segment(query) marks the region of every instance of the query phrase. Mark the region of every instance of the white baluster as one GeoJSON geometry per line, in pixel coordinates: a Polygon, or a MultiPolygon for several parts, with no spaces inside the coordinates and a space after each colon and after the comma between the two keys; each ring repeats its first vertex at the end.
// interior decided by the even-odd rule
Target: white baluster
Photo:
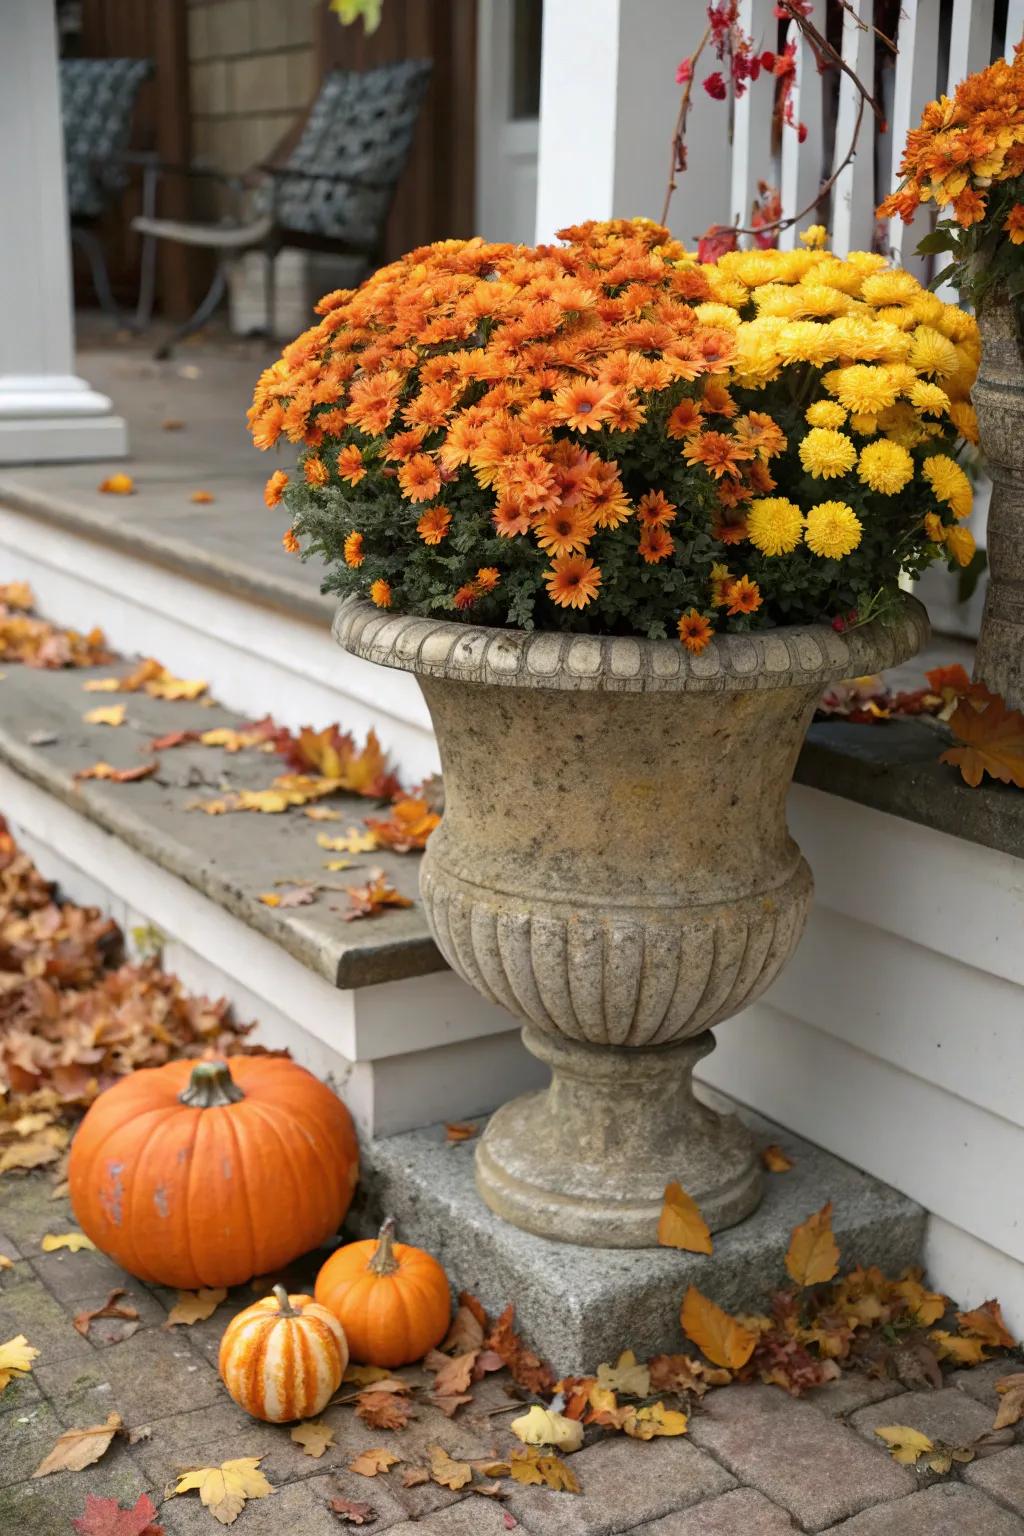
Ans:
{"type": "MultiPolygon", "coordinates": [[[[813,51],[791,22],[785,40],[797,37],[796,72],[792,95],[793,126],[784,123],[782,130],[780,189],[783,217],[791,217],[810,203],[823,180],[821,156],[822,134],[822,83],[813,51]],[[795,125],[802,121],[808,130],[805,142],[800,145],[795,125]]],[[[821,33],[825,27],[825,0],[816,0],[809,18],[821,33]]],[[[780,233],[779,246],[791,250],[797,242],[798,227],[794,226],[780,233]]],[[[801,222],[805,228],[818,220],[813,209],[801,222]]]]}
{"type": "MultiPolygon", "coordinates": [[[[874,225],[874,172],[873,155],[875,120],[870,108],[865,106],[861,118],[854,158],[839,174],[832,192],[832,249],[844,257],[852,248],[870,249],[874,225]]],[[[843,9],[842,54],[844,62],[870,89],[873,85],[875,36],[871,28],[873,7],[870,0],[851,0],[851,9],[843,9]]],[[[844,71],[840,80],[834,156],[834,165],[839,165],[846,156],[853,138],[861,101],[860,92],[844,71]]]]}

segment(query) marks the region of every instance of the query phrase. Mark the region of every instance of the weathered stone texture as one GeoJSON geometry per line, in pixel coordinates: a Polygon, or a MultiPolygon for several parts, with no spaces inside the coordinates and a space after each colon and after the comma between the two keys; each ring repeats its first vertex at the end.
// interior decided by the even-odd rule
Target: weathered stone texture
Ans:
{"type": "Polygon", "coordinates": [[[969,1464],[963,1470],[964,1481],[986,1493],[1003,1505],[1024,1517],[1024,1445],[1017,1445],[969,1464]]]}
{"type": "Polygon", "coordinates": [[[939,1390],[928,1390],[904,1394],[897,1406],[887,1402],[866,1407],[852,1415],[850,1422],[867,1440],[881,1444],[874,1432],[879,1427],[897,1423],[917,1429],[932,1440],[951,1448],[966,1446],[992,1426],[992,1414],[985,1407],[955,1388],[950,1387],[939,1390]]]}
{"type": "Polygon", "coordinates": [[[835,1527],[827,1536],[1021,1536],[1022,1524],[1019,1518],[1003,1509],[975,1490],[955,1484],[938,1484],[902,1500],[876,1506],[835,1527]]]}
{"type": "Polygon", "coordinates": [[[774,1504],[759,1492],[749,1489],[737,1489],[702,1503],[688,1511],[669,1515],[655,1522],[630,1528],[628,1536],[787,1536],[797,1530],[789,1514],[774,1504]]]}

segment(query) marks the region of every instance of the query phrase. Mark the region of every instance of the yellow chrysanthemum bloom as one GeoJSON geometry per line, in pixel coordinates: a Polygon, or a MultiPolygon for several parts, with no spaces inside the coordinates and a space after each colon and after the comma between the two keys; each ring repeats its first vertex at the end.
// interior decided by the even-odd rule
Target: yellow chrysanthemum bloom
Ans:
{"type": "Polygon", "coordinates": [[[954,401],[949,408],[949,417],[961,435],[972,445],[977,445],[979,441],[978,421],[976,411],[969,401],[954,401]]]}
{"type": "Polygon", "coordinates": [[[908,390],[908,398],[916,410],[922,414],[941,415],[949,412],[950,400],[945,391],[939,385],[918,379],[908,390]]]}
{"type": "Polygon", "coordinates": [[[912,448],[927,440],[928,434],[925,429],[926,425],[910,405],[899,401],[895,406],[883,413],[879,419],[879,426],[888,438],[906,448],[912,448]]]}
{"type": "Polygon", "coordinates": [[[893,305],[879,308],[874,311],[877,318],[902,330],[912,329],[918,322],[910,307],[893,305]]]}
{"type": "Polygon", "coordinates": [[[805,419],[811,427],[838,428],[843,426],[846,420],[847,412],[838,402],[822,400],[813,403],[805,413],[805,419]]]}
{"type": "Polygon", "coordinates": [[[838,559],[852,552],[861,543],[862,525],[854,510],[846,503],[839,501],[827,501],[812,507],[806,515],[805,541],[813,553],[823,558],[838,559]]]}
{"type": "Polygon", "coordinates": [[[898,392],[905,394],[917,381],[918,377],[915,371],[908,363],[901,362],[887,364],[887,372],[898,392]]]}
{"type": "Polygon", "coordinates": [[[897,396],[897,386],[893,380],[888,368],[856,364],[838,371],[834,386],[834,392],[847,411],[864,414],[876,414],[894,404],[897,396]]]}
{"type": "Polygon", "coordinates": [[[888,267],[888,261],[885,256],[875,252],[854,250],[849,252],[846,258],[847,263],[860,273],[862,278],[866,278],[869,274],[877,272],[888,267]]]}
{"type": "Polygon", "coordinates": [[[968,529],[961,527],[953,527],[947,530],[945,540],[948,551],[961,567],[968,566],[976,553],[976,543],[974,537],[968,529]]]}
{"type": "Polygon", "coordinates": [[[873,273],[864,279],[861,291],[863,299],[876,307],[901,305],[911,305],[923,291],[920,283],[908,272],[901,270],[890,270],[873,273]]]}
{"type": "Polygon", "coordinates": [[[946,376],[956,373],[960,363],[955,345],[939,331],[929,325],[921,324],[914,330],[909,362],[920,373],[946,376]]]}
{"type": "Polygon", "coordinates": [[[936,323],[939,330],[955,343],[966,342],[978,343],[979,329],[976,317],[953,304],[946,304],[942,306],[943,313],[936,323]]]}
{"type": "Polygon", "coordinates": [[[937,513],[927,513],[923,520],[923,526],[928,537],[933,543],[940,544],[945,542],[947,535],[951,530],[945,526],[937,513]]]}
{"type": "Polygon", "coordinates": [[[806,248],[813,249],[819,249],[824,247],[827,241],[827,231],[824,225],[816,224],[799,233],[799,239],[806,248]]]}
{"type": "Polygon", "coordinates": [[[800,509],[785,497],[771,497],[755,500],[750,504],[746,521],[749,540],[762,554],[773,556],[791,552],[799,544],[803,530],[804,519],[800,509]]]}
{"type": "Polygon", "coordinates": [[[707,280],[712,300],[738,309],[747,303],[749,296],[748,291],[744,285],[729,277],[719,269],[718,264],[703,264],[699,269],[707,280]]]}
{"type": "Polygon", "coordinates": [[[944,317],[945,306],[934,294],[922,289],[912,305],[912,311],[919,323],[926,324],[931,327],[939,327],[944,317]]]}
{"type": "Polygon", "coordinates": [[[828,253],[815,267],[815,281],[828,284],[852,296],[860,294],[864,274],[834,255],[828,253]]]}
{"type": "Polygon", "coordinates": [[[797,314],[808,317],[829,317],[845,314],[853,307],[855,302],[851,297],[835,287],[812,281],[804,281],[789,290],[798,302],[797,314]]]}
{"type": "Polygon", "coordinates": [[[824,428],[812,428],[800,442],[799,455],[803,469],[816,478],[827,479],[841,476],[851,469],[857,458],[857,451],[851,439],[840,431],[824,428]]]}
{"type": "Polygon", "coordinates": [[[849,429],[859,435],[873,437],[878,429],[878,415],[860,412],[851,414],[849,421],[849,429]]]}
{"type": "Polygon", "coordinates": [[[884,438],[866,445],[861,451],[858,463],[858,478],[872,490],[885,495],[892,495],[903,489],[914,476],[914,462],[909,452],[903,446],[884,438]]]}
{"type": "Polygon", "coordinates": [[[704,302],[694,306],[694,312],[703,324],[732,330],[738,327],[741,322],[735,308],[725,303],[713,302],[704,302]]]}
{"type": "Polygon", "coordinates": [[[820,366],[836,357],[834,341],[830,334],[831,326],[820,325],[810,320],[793,320],[785,324],[778,338],[779,355],[787,362],[807,362],[820,366]]]}
{"type": "Polygon", "coordinates": [[[934,454],[925,459],[922,466],[922,472],[937,498],[949,506],[959,520],[970,516],[973,500],[973,495],[970,480],[958,464],[946,454],[934,454]]]}

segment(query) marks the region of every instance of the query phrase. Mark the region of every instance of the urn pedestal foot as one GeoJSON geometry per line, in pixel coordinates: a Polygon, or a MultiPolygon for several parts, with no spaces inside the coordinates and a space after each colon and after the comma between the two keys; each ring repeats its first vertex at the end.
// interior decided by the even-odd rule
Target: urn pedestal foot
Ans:
{"type": "Polygon", "coordinates": [[[479,1192],[490,1209],[516,1226],[543,1237],[594,1247],[639,1248],[657,1246],[657,1230],[666,1185],[675,1179],[695,1201],[713,1232],[736,1224],[758,1207],[763,1178],[751,1135],[735,1116],[721,1116],[693,1096],[692,1071],[715,1046],[710,1031],[676,1044],[650,1048],[592,1046],[546,1035],[528,1026],[522,1030],[525,1046],[552,1069],[551,1087],[513,1100],[494,1114],[476,1150],[476,1179],[479,1192]]]}

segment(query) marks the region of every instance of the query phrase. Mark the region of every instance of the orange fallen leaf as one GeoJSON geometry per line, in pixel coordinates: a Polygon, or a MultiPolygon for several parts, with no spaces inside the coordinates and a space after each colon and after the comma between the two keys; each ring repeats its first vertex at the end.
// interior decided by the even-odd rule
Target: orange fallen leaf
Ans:
{"type": "Polygon", "coordinates": [[[686,1292],[681,1313],[681,1322],[684,1333],[695,1343],[713,1364],[732,1370],[739,1370],[750,1359],[757,1342],[757,1336],[736,1319],[721,1309],[691,1285],[686,1292]]]}
{"type": "Polygon", "coordinates": [[[998,1301],[994,1299],[990,1299],[977,1308],[971,1311],[957,1313],[957,1320],[963,1333],[980,1339],[990,1347],[1012,1349],[1016,1347],[1016,1341],[1006,1327],[998,1301]]]}
{"type": "Polygon", "coordinates": [[[467,1485],[472,1480],[472,1469],[468,1462],[455,1461],[443,1447],[435,1445],[427,1448],[430,1461],[430,1473],[432,1481],[453,1491],[457,1491],[467,1485]]]}
{"type": "Polygon", "coordinates": [[[710,1255],[713,1251],[711,1233],[696,1203],[682,1188],[678,1182],[672,1181],[666,1187],[664,1194],[664,1204],[659,1220],[657,1235],[659,1245],[710,1255]]]}
{"type": "Polygon", "coordinates": [[[212,503],[215,499],[213,493],[203,489],[199,489],[192,492],[190,496],[190,502],[197,504],[207,504],[212,503]]]}
{"type": "Polygon", "coordinates": [[[131,476],[122,472],[116,472],[102,481],[98,488],[101,493],[124,495],[132,494],[135,489],[135,482],[131,476]]]}
{"type": "Polygon", "coordinates": [[[152,739],[148,745],[150,751],[157,751],[170,750],[199,740],[199,733],[193,730],[177,730],[152,739]]]}
{"type": "Polygon", "coordinates": [[[168,418],[161,422],[162,430],[169,431],[173,431],[182,430],[185,426],[185,422],[177,418],[168,418]]]}
{"type": "Polygon", "coordinates": [[[83,717],[84,722],[89,724],[116,727],[123,725],[125,719],[126,707],[123,703],[115,705],[97,707],[85,713],[83,717]]]}
{"type": "Polygon", "coordinates": [[[300,1422],[290,1430],[290,1438],[301,1446],[306,1455],[318,1460],[334,1443],[334,1432],[331,1426],[321,1420],[300,1422]]]}
{"type": "Polygon", "coordinates": [[[145,683],[145,691],[152,697],[170,700],[194,700],[207,691],[208,683],[201,679],[184,679],[178,678],[163,670],[162,675],[145,683]]]}
{"type": "Polygon", "coordinates": [[[101,761],[88,768],[76,772],[73,776],[75,780],[104,780],[117,783],[136,782],[147,778],[158,770],[159,764],[156,760],[128,769],[115,769],[111,764],[101,761]]]}
{"type": "Polygon", "coordinates": [[[479,1126],[472,1123],[454,1122],[446,1123],[444,1127],[446,1140],[450,1142],[462,1142],[473,1138],[479,1134],[479,1126]]]}
{"type": "Polygon", "coordinates": [[[541,1446],[527,1446],[511,1453],[509,1468],[513,1480],[525,1486],[544,1485],[554,1490],[578,1494],[581,1490],[578,1478],[566,1462],[556,1454],[541,1446]]]}
{"type": "Polygon", "coordinates": [[[793,1230],[785,1262],[787,1271],[797,1286],[806,1287],[832,1280],[838,1272],[840,1254],[831,1227],[832,1202],[827,1202],[825,1206],[793,1230]]]}
{"type": "Polygon", "coordinates": [[[928,1336],[935,1346],[940,1359],[951,1359],[964,1366],[970,1366],[982,1363],[989,1358],[985,1353],[985,1345],[982,1340],[975,1338],[967,1338],[952,1334],[945,1330],[932,1330],[928,1336]]]}
{"type": "Polygon", "coordinates": [[[226,1298],[227,1292],[225,1288],[201,1288],[197,1293],[179,1290],[177,1300],[163,1327],[168,1328],[179,1325],[190,1326],[211,1316],[221,1302],[226,1298]]]}
{"type": "Polygon", "coordinates": [[[994,1386],[1001,1399],[996,1418],[992,1427],[997,1430],[1014,1425],[1024,1419],[1024,1373],[1019,1372],[999,1379],[994,1386]]]}
{"type": "Polygon", "coordinates": [[[966,694],[972,687],[971,679],[963,666],[958,663],[926,670],[925,676],[932,691],[941,694],[947,689],[958,695],[966,694]]]}
{"type": "Polygon", "coordinates": [[[367,1449],[356,1457],[354,1461],[349,1464],[349,1470],[362,1476],[370,1478],[377,1476],[380,1472],[386,1472],[390,1467],[402,1459],[381,1448],[367,1449]]]}
{"type": "Polygon", "coordinates": [[[409,908],[414,905],[412,900],[401,895],[387,880],[382,870],[372,870],[366,885],[346,888],[350,906],[343,914],[344,921],[352,921],[377,915],[389,907],[409,908]]]}
{"type": "Polygon", "coordinates": [[[793,1168],[794,1163],[778,1144],[770,1144],[761,1149],[760,1156],[763,1165],[770,1173],[781,1174],[789,1171],[793,1168]]]}
{"type": "Polygon", "coordinates": [[[961,700],[949,721],[950,729],[961,744],[944,751],[939,760],[959,767],[963,780],[972,787],[977,787],[985,774],[1000,782],[1024,789],[1024,713],[1008,708],[1002,698],[974,688],[971,695],[961,700]]]}

